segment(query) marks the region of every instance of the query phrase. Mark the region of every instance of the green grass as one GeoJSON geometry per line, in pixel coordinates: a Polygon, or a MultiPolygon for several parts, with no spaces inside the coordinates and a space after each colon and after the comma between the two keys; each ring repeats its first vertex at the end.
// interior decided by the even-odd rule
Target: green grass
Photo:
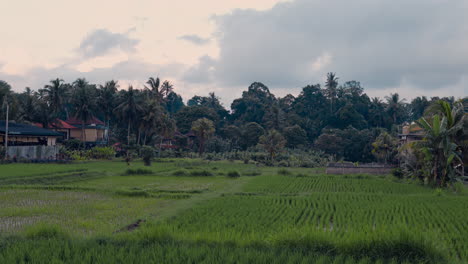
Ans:
{"type": "Polygon", "coordinates": [[[155,162],[150,168],[137,161],[130,166],[120,161],[92,162],[55,165],[51,164],[10,164],[0,166],[0,263],[128,263],[220,263],[468,263],[468,196],[466,192],[457,194],[446,191],[438,192],[415,183],[401,182],[389,177],[366,175],[325,175],[322,170],[301,168],[280,169],[230,162],[207,162],[199,160],[180,159],[155,162]],[[139,218],[146,221],[130,232],[125,229],[139,218]],[[129,168],[136,173],[128,175],[129,168]]]}

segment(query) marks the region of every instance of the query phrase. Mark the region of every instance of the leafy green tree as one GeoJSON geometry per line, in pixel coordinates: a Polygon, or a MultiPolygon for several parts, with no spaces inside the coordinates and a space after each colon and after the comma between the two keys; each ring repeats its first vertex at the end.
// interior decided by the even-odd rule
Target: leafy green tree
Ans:
{"type": "Polygon", "coordinates": [[[390,135],[390,134],[386,132],[382,132],[376,139],[372,144],[373,148],[372,153],[380,162],[384,162],[385,164],[392,163],[393,163],[394,160],[398,152],[398,140],[390,135]]]}
{"type": "Polygon", "coordinates": [[[184,104],[181,96],[174,92],[172,92],[168,94],[166,98],[166,109],[167,111],[171,116],[178,112],[178,111],[184,107],[184,104]]]}
{"type": "Polygon", "coordinates": [[[262,136],[265,132],[262,126],[261,127],[258,123],[252,122],[250,122],[245,125],[242,130],[242,145],[243,149],[257,145],[259,141],[260,136],[262,136]]]}
{"type": "Polygon", "coordinates": [[[295,148],[299,146],[307,146],[308,144],[307,132],[298,125],[293,125],[295,126],[287,127],[285,128],[283,134],[287,141],[287,147],[291,148],[295,148]]]}
{"type": "Polygon", "coordinates": [[[213,121],[215,125],[215,127],[219,127],[219,118],[217,114],[213,109],[203,106],[187,106],[182,108],[179,112],[177,112],[175,116],[176,123],[178,128],[181,133],[185,133],[189,132],[191,128],[191,124],[195,121],[201,118],[205,118],[209,119],[213,121]]]}
{"type": "Polygon", "coordinates": [[[248,90],[243,92],[242,97],[243,98],[235,99],[231,105],[232,115],[231,113],[231,118],[239,123],[246,123],[251,122],[262,123],[264,116],[268,109],[276,100],[273,94],[269,91],[268,87],[263,84],[258,82],[254,82],[249,86],[248,90]]]}
{"type": "Polygon", "coordinates": [[[282,134],[278,132],[279,131],[272,129],[274,130],[269,130],[267,134],[263,135],[259,138],[259,144],[264,150],[268,152],[270,156],[270,160],[273,162],[274,159],[276,154],[280,152],[284,149],[286,142],[286,141],[282,134]]]}
{"type": "Polygon", "coordinates": [[[200,156],[204,153],[206,140],[212,136],[215,132],[215,128],[213,123],[214,122],[206,118],[202,118],[193,122],[191,130],[195,133],[199,142],[199,154],[200,156]]]}

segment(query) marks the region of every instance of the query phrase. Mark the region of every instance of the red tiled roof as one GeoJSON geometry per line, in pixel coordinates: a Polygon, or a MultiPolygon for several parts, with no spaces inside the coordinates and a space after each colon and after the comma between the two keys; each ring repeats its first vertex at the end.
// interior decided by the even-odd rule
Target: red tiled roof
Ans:
{"type": "MultiPolygon", "coordinates": [[[[86,123],[86,125],[94,124],[99,125],[105,125],[103,121],[100,120],[94,116],[93,115],[86,123]]],[[[73,125],[81,125],[82,123],[83,122],[79,119],[75,117],[73,117],[68,119],[67,118],[66,122],[73,125]]]]}
{"type": "MultiPolygon", "coordinates": [[[[60,119],[56,119],[53,123],[49,124],[49,128],[69,129],[74,129],[77,128],[64,121],[60,119]]],[[[43,125],[39,123],[35,123],[34,125],[38,127],[43,127],[43,125]]]]}

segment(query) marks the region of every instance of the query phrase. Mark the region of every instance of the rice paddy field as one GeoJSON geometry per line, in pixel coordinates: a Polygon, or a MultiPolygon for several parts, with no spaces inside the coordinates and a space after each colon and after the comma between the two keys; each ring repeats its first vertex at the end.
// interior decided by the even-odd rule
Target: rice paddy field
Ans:
{"type": "Polygon", "coordinates": [[[216,162],[182,159],[158,161],[148,168],[138,161],[129,166],[123,161],[102,161],[66,164],[16,164],[0,165],[0,263],[468,263],[468,192],[463,185],[457,193],[449,190],[436,190],[410,182],[395,179],[390,176],[358,175],[326,175],[322,169],[258,167],[254,165],[224,161],[216,162]]]}

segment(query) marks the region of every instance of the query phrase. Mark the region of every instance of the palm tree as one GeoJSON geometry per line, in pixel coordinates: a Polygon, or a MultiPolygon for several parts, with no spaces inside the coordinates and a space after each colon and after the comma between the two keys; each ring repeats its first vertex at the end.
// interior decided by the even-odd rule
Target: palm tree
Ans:
{"type": "Polygon", "coordinates": [[[41,89],[41,91],[44,95],[44,96],[52,111],[55,116],[58,117],[64,103],[64,100],[66,96],[66,85],[65,85],[63,80],[58,78],[56,79],[52,80],[51,79],[50,84],[45,85],[43,89],[41,89]]]}
{"type": "Polygon", "coordinates": [[[210,120],[206,118],[202,118],[197,120],[192,123],[192,130],[196,135],[199,141],[199,153],[200,157],[203,154],[206,140],[213,135],[215,131],[215,127],[214,126],[213,121],[210,120]]]}
{"type": "Polygon", "coordinates": [[[132,86],[130,85],[127,92],[124,91],[122,99],[119,105],[115,108],[115,112],[122,120],[127,122],[127,144],[130,145],[130,138],[131,126],[132,122],[136,120],[139,112],[141,112],[142,108],[139,101],[136,93],[132,86]]]}
{"type": "Polygon", "coordinates": [[[405,99],[400,100],[399,94],[397,93],[393,93],[395,94],[390,94],[390,96],[386,96],[385,98],[387,101],[387,110],[390,115],[392,118],[393,124],[397,124],[398,119],[399,115],[401,115],[402,114],[404,105],[405,99]]]}
{"type": "Polygon", "coordinates": [[[161,87],[161,92],[160,90],[161,95],[165,96],[164,97],[164,98],[168,98],[167,97],[173,90],[173,83],[172,85],[169,81],[165,80],[167,81],[164,81],[161,87]]]}
{"type": "Polygon", "coordinates": [[[145,105],[143,109],[141,118],[140,127],[144,134],[143,145],[146,145],[147,140],[148,136],[151,140],[151,136],[155,133],[157,128],[161,123],[162,116],[163,114],[163,110],[159,103],[155,100],[149,100],[145,105]]]}
{"type": "Polygon", "coordinates": [[[160,89],[159,91],[160,85],[160,80],[158,77],[155,79],[152,77],[150,77],[146,83],[151,87],[149,88],[145,86],[145,89],[151,92],[151,97],[158,100],[162,100],[162,95],[160,89]]]}
{"type": "Polygon", "coordinates": [[[88,82],[83,78],[78,78],[73,84],[73,91],[72,102],[74,110],[74,114],[77,119],[81,120],[82,124],[82,138],[83,144],[84,146],[86,141],[86,137],[85,128],[87,123],[93,116],[96,106],[96,100],[95,91],[94,87],[90,86],[88,82]]]}
{"type": "Polygon", "coordinates": [[[327,75],[327,79],[325,85],[326,89],[326,93],[330,101],[330,110],[331,114],[333,114],[334,108],[334,103],[337,95],[338,79],[340,78],[336,77],[336,75],[335,73],[329,72],[327,75]]]}
{"type": "MultiPolygon", "coordinates": [[[[115,106],[115,102],[116,94],[118,88],[118,84],[116,81],[112,80],[107,82],[106,82],[104,86],[100,85],[100,87],[98,91],[99,95],[98,96],[98,105],[101,111],[103,112],[104,116],[104,121],[108,129],[110,129],[110,119],[112,115],[115,106]]],[[[109,142],[109,135],[107,135],[107,138],[109,142]]]]}

